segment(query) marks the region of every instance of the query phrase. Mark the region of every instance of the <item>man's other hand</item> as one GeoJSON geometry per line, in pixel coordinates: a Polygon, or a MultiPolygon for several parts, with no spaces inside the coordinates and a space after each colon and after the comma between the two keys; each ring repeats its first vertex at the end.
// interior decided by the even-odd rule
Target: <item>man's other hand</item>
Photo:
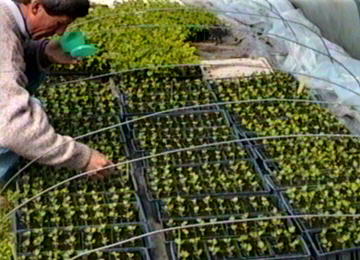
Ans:
{"type": "Polygon", "coordinates": [[[65,65],[78,64],[80,61],[75,58],[64,52],[60,44],[57,40],[52,40],[46,45],[45,50],[45,54],[50,62],[54,64],[63,64],[65,65]]]}

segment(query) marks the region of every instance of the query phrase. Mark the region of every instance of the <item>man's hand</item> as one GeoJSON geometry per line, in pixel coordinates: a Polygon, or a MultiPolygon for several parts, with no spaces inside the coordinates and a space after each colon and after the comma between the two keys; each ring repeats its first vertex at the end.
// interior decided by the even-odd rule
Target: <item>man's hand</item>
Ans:
{"type": "Polygon", "coordinates": [[[50,62],[54,64],[62,64],[67,65],[74,64],[78,64],[80,61],[75,58],[64,52],[59,42],[55,40],[52,40],[46,45],[45,50],[45,54],[50,62]]]}
{"type": "Polygon", "coordinates": [[[89,177],[92,179],[97,180],[103,180],[106,176],[110,174],[113,169],[100,170],[103,168],[112,165],[113,163],[109,160],[102,154],[94,150],[92,150],[92,152],[90,160],[88,164],[85,169],[87,171],[92,171],[96,170],[96,172],[89,173],[89,177]]]}

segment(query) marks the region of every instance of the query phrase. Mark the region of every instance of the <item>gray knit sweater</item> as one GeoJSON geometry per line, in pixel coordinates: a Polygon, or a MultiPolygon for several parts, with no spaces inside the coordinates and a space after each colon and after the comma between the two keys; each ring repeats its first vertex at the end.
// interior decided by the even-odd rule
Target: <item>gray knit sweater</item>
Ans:
{"type": "Polygon", "coordinates": [[[70,137],[60,135],[55,132],[53,127],[49,123],[47,116],[40,105],[33,99],[25,88],[28,83],[28,79],[25,74],[26,66],[40,66],[42,57],[42,53],[41,42],[30,41],[24,33],[24,22],[19,21],[16,11],[9,3],[10,0],[0,0],[0,147],[8,148],[14,152],[29,160],[36,158],[44,154],[45,152],[50,151],[39,160],[40,163],[48,165],[78,169],[84,168],[90,159],[91,149],[85,145],[75,141],[70,137]],[[53,149],[58,146],[60,148],[53,149]]]}

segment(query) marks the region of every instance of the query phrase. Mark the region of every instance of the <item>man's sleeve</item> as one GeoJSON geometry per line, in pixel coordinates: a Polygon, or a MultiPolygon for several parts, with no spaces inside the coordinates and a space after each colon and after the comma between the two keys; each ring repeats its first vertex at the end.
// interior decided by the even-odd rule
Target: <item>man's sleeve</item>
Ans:
{"type": "Polygon", "coordinates": [[[40,40],[36,41],[32,40],[28,40],[25,42],[24,51],[24,59],[27,67],[28,67],[32,70],[40,72],[45,72],[51,64],[45,55],[45,49],[47,45],[49,42],[49,40],[40,40]]]}
{"type": "Polygon", "coordinates": [[[39,162],[43,164],[77,169],[81,169],[85,167],[89,160],[91,155],[91,149],[85,145],[75,141],[70,137],[58,135],[49,123],[46,113],[42,110],[41,106],[32,99],[24,87],[27,83],[27,79],[24,73],[25,69],[25,65],[23,56],[24,52],[23,47],[17,36],[12,30],[0,25],[1,38],[0,43],[0,84],[0,147],[5,147],[29,160],[42,156],[39,162]]]}

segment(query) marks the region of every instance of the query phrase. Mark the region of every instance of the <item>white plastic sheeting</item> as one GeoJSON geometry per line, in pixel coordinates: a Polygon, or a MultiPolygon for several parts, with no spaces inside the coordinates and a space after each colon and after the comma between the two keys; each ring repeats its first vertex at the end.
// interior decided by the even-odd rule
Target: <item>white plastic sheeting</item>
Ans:
{"type": "Polygon", "coordinates": [[[313,24],[307,20],[301,11],[297,9],[287,0],[183,0],[184,3],[201,5],[218,12],[220,16],[232,24],[236,33],[237,29],[243,38],[239,48],[247,48],[249,56],[265,56],[271,61],[272,65],[281,70],[293,73],[300,81],[304,81],[310,87],[323,90],[335,91],[335,95],[331,95],[332,99],[348,105],[360,105],[360,61],[352,58],[340,47],[320,36],[320,30],[313,24]],[[303,77],[307,74],[325,80],[303,77]],[[262,32],[261,37],[256,34],[262,32]],[[271,45],[264,43],[270,41],[271,45]]]}
{"type": "Polygon", "coordinates": [[[289,0],[303,11],[306,17],[320,28],[324,36],[330,40],[337,43],[341,46],[345,48],[345,50],[355,58],[360,59],[360,47],[359,43],[360,39],[360,0],[318,0],[314,1],[304,0],[289,0]]]}

